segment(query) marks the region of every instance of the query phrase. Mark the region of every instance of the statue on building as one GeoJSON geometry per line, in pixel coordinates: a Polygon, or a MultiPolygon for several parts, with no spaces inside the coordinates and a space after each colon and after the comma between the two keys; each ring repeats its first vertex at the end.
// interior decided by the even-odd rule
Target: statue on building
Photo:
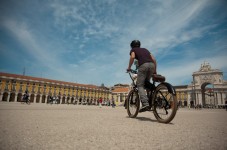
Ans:
{"type": "Polygon", "coordinates": [[[211,67],[209,63],[205,61],[203,62],[205,63],[201,64],[200,70],[198,71],[206,72],[211,71],[211,67]]]}

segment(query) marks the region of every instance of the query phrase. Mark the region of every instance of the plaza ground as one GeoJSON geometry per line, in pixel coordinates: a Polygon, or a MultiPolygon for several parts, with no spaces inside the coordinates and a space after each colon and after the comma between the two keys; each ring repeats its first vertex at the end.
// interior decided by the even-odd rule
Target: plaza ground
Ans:
{"type": "Polygon", "coordinates": [[[126,110],[122,107],[118,107],[114,108],[105,106],[101,108],[94,106],[69,105],[65,104],[60,105],[38,104],[34,104],[28,105],[15,102],[0,102],[0,149],[3,150],[15,149],[28,150],[38,150],[42,149],[55,150],[61,149],[92,150],[151,150],[165,150],[169,149],[174,150],[198,150],[196,149],[212,150],[216,149],[221,150],[227,150],[227,112],[223,109],[205,109],[201,110],[187,109],[179,109],[173,121],[169,124],[158,123],[154,117],[152,112],[139,113],[138,117],[134,119],[128,118],[126,110]]]}

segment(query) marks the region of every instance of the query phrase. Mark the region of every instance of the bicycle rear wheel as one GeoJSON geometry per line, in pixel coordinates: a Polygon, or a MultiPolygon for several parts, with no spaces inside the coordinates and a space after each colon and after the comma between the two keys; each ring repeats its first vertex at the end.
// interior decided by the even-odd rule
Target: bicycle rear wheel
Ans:
{"type": "Polygon", "coordinates": [[[30,105],[30,100],[27,100],[27,104],[30,105]]]}
{"type": "Polygon", "coordinates": [[[153,101],[153,110],[155,118],[159,121],[157,122],[165,123],[169,123],[175,117],[177,110],[177,102],[176,95],[170,92],[165,84],[160,84],[156,89],[153,101]]]}
{"type": "Polygon", "coordinates": [[[135,118],[138,114],[140,106],[140,101],[138,93],[138,91],[132,90],[131,90],[128,95],[126,103],[128,116],[131,118],[135,118]]]}

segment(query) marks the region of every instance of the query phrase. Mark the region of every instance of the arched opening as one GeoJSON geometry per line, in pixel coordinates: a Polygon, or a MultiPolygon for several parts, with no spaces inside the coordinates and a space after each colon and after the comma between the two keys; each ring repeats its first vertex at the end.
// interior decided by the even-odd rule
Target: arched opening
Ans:
{"type": "Polygon", "coordinates": [[[40,97],[39,93],[36,97],[36,103],[39,103],[40,101],[40,97]]]}
{"type": "Polygon", "coordinates": [[[88,98],[87,100],[87,104],[90,105],[91,104],[91,100],[88,98]]]}
{"type": "Polygon", "coordinates": [[[47,103],[51,103],[51,98],[50,100],[51,96],[49,94],[47,97],[47,103]]]}
{"type": "Polygon", "coordinates": [[[180,101],[182,100],[178,101],[178,106],[181,107],[182,107],[182,101],[180,101]]]}
{"type": "Polygon", "coordinates": [[[68,97],[66,98],[67,102],[66,100],[67,104],[70,104],[70,97],[68,97]]]}
{"type": "Polygon", "coordinates": [[[42,97],[42,101],[40,102],[45,103],[45,100],[46,96],[44,94],[42,97]]]}
{"type": "Polygon", "coordinates": [[[82,98],[79,98],[79,106],[82,102],[82,98]]]}
{"type": "Polygon", "coordinates": [[[184,103],[184,107],[187,107],[187,101],[185,99],[184,103]]]}
{"type": "Polygon", "coordinates": [[[65,99],[66,99],[64,95],[62,99],[62,104],[65,104],[65,99]]]}
{"type": "Polygon", "coordinates": [[[31,94],[30,97],[30,102],[32,102],[33,104],[34,100],[34,94],[31,94]]]}
{"type": "Polygon", "coordinates": [[[22,100],[22,93],[18,93],[17,100],[17,102],[21,102],[22,100]]]}
{"type": "Polygon", "coordinates": [[[201,85],[202,97],[202,103],[203,107],[212,108],[215,106],[214,90],[214,85],[210,83],[205,83],[201,85]]]}
{"type": "Polygon", "coordinates": [[[15,93],[11,93],[10,96],[9,102],[14,102],[15,100],[15,93]]]}
{"type": "Polygon", "coordinates": [[[71,99],[71,103],[72,105],[74,101],[74,97],[72,97],[71,99]]]}
{"type": "Polygon", "coordinates": [[[4,92],[3,95],[2,101],[7,101],[8,95],[9,95],[8,92],[4,92]]]}

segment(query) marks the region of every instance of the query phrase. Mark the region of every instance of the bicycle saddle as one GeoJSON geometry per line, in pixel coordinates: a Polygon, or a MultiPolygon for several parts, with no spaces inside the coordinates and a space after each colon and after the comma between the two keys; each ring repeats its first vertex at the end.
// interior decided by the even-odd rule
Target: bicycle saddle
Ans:
{"type": "Polygon", "coordinates": [[[152,77],[153,81],[156,82],[164,82],[165,81],[165,77],[159,74],[153,74],[152,77]]]}

